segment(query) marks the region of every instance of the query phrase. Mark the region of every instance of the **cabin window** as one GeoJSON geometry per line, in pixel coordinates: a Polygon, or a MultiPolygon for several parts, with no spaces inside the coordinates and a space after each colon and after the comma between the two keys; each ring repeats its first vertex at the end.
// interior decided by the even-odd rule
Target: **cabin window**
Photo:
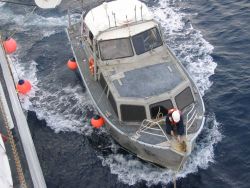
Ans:
{"type": "Polygon", "coordinates": [[[159,113],[164,116],[167,115],[168,111],[168,110],[173,108],[173,105],[171,100],[167,100],[163,101],[152,104],[149,106],[150,110],[151,118],[154,119],[156,118],[159,113]]]}
{"type": "Polygon", "coordinates": [[[175,97],[175,99],[178,109],[182,110],[186,107],[193,103],[194,101],[194,100],[190,87],[188,87],[185,89],[175,97]]]}
{"type": "Polygon", "coordinates": [[[113,109],[117,116],[118,113],[117,112],[117,106],[113,96],[111,92],[109,92],[108,98],[112,107],[113,107],[113,109]]]}
{"type": "Polygon", "coordinates": [[[131,42],[129,38],[119,38],[121,39],[116,39],[100,41],[99,44],[99,48],[102,60],[109,60],[121,58],[130,57],[134,55],[134,53],[132,47],[131,42]]]}
{"type": "Polygon", "coordinates": [[[143,121],[145,118],[146,120],[146,111],[144,106],[128,105],[121,105],[120,107],[121,113],[121,117],[122,121],[128,121],[132,122],[143,121]]]}
{"type": "Polygon", "coordinates": [[[154,28],[153,28],[138,34],[133,36],[132,39],[136,54],[139,55],[153,49],[158,47],[162,45],[163,43],[160,36],[158,29],[156,27],[154,28]]]}

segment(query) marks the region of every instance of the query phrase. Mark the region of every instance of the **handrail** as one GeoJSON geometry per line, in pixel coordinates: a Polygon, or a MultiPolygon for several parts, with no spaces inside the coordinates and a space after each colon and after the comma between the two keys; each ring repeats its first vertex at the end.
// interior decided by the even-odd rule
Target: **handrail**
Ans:
{"type": "Polygon", "coordinates": [[[159,123],[162,121],[163,121],[165,120],[161,119],[157,121],[153,121],[148,119],[144,119],[141,124],[140,128],[136,131],[136,135],[140,135],[140,132],[144,132],[144,133],[153,135],[161,137],[165,137],[167,141],[170,141],[166,134],[165,135],[165,131],[164,131],[159,123]],[[161,134],[152,133],[145,131],[148,129],[152,129],[157,130],[154,128],[150,128],[153,126],[158,126],[159,129],[158,130],[162,132],[162,136],[161,134]],[[146,125],[145,123],[146,121],[146,125]]]}
{"type": "Polygon", "coordinates": [[[186,136],[187,138],[187,133],[190,127],[192,127],[192,126],[197,115],[197,110],[193,107],[195,107],[195,104],[193,103],[189,112],[187,113],[186,118],[187,119],[186,126],[186,136]],[[189,117],[192,112],[192,114],[190,118],[189,117]]]}
{"type": "Polygon", "coordinates": [[[190,113],[191,113],[194,108],[195,105],[194,104],[193,102],[191,110],[189,111],[187,115],[187,120],[190,113]]]}

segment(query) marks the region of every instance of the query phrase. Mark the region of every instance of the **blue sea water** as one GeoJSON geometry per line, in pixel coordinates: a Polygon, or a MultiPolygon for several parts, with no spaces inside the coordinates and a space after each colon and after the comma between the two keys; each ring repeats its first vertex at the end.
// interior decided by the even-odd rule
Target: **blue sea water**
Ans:
{"type": "MultiPolygon", "coordinates": [[[[0,31],[4,34],[10,34],[15,30],[15,38],[19,44],[17,53],[12,55],[14,75],[32,81],[33,89],[29,96],[21,96],[23,108],[29,111],[28,120],[37,151],[48,187],[141,187],[172,187],[171,181],[173,173],[169,170],[160,169],[140,160],[123,150],[113,141],[105,130],[93,130],[88,124],[89,117],[96,111],[79,78],[79,75],[69,71],[65,64],[72,54],[65,30],[67,23],[66,8],[68,4],[64,1],[61,6],[54,11],[44,11],[37,9],[32,16],[27,19],[24,18],[33,8],[4,4],[0,4],[0,31]]],[[[242,187],[250,187],[250,146],[250,125],[249,107],[250,89],[250,2],[246,0],[199,0],[147,0],[146,2],[163,28],[164,39],[187,69],[197,84],[202,94],[205,103],[207,119],[203,130],[197,141],[197,145],[188,161],[178,175],[177,187],[242,187]]],[[[79,6],[72,11],[73,22],[78,21],[80,16],[79,6]]]]}

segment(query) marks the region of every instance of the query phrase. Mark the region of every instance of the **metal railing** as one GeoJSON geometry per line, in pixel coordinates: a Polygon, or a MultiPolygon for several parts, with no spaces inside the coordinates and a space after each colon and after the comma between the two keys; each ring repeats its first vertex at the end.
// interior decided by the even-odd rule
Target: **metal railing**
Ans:
{"type": "Polygon", "coordinates": [[[164,122],[164,119],[156,120],[156,121],[145,119],[144,119],[141,124],[140,128],[136,131],[136,135],[139,136],[140,136],[142,132],[143,133],[152,135],[160,137],[166,138],[167,142],[168,141],[170,140],[163,129],[162,128],[160,124],[162,122],[164,122]],[[148,130],[159,131],[159,133],[155,133],[147,131],[148,130]]]}
{"type": "MultiPolygon", "coordinates": [[[[161,123],[165,123],[165,119],[163,118],[163,114],[159,111],[157,115],[155,120],[144,119],[141,124],[140,128],[136,131],[136,135],[141,137],[141,133],[143,133],[160,137],[164,137],[168,141],[170,140],[167,135],[165,130],[162,129],[161,123]],[[153,131],[157,132],[158,131],[160,132],[158,133],[154,133],[153,131]]],[[[197,110],[195,109],[195,105],[194,103],[188,108],[191,109],[187,112],[186,116],[185,135],[187,137],[188,130],[191,128],[194,122],[197,117],[197,110]]]]}
{"type": "Polygon", "coordinates": [[[197,109],[196,111],[195,106],[194,102],[191,106],[191,108],[189,112],[187,113],[186,118],[187,122],[186,120],[186,137],[188,132],[188,131],[192,126],[197,116],[197,109]]]}

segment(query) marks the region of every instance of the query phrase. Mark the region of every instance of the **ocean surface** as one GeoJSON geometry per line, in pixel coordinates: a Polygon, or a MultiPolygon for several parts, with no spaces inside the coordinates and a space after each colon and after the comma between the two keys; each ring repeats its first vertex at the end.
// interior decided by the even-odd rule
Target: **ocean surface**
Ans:
{"type": "MultiPolygon", "coordinates": [[[[85,1],[84,8],[75,1],[64,1],[56,10],[47,10],[35,9],[33,14],[27,17],[34,7],[32,7],[0,3],[0,32],[5,36],[13,34],[18,43],[18,51],[9,57],[13,60],[12,69],[16,80],[20,78],[29,79],[33,87],[29,96],[21,96],[22,106],[28,113],[28,121],[48,188],[122,187],[173,187],[171,183],[173,172],[153,166],[133,156],[122,149],[112,140],[104,128],[99,130],[93,130],[89,125],[89,119],[96,111],[82,83],[78,74],[68,70],[66,64],[67,60],[73,56],[65,31],[67,24],[67,8],[71,7],[72,21],[78,22],[82,11],[92,3],[85,1]]],[[[162,26],[165,40],[184,65],[197,84],[203,96],[206,109],[206,122],[204,128],[197,140],[197,144],[191,156],[178,175],[177,187],[182,188],[214,187],[225,188],[233,187],[246,188],[250,187],[250,114],[250,0],[145,0],[162,26]]],[[[27,0],[22,2],[31,3],[27,0]]]]}

